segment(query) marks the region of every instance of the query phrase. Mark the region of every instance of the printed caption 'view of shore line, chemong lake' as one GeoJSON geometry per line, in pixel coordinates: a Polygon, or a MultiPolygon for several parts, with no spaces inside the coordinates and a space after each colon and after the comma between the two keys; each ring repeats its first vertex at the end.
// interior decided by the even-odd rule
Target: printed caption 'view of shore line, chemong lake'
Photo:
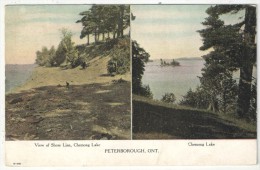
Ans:
{"type": "Polygon", "coordinates": [[[6,57],[6,140],[119,140],[142,139],[256,139],[256,86],[256,6],[252,5],[130,5],[83,5],[12,5],[6,7],[5,21],[6,57]]]}
{"type": "Polygon", "coordinates": [[[15,6],[6,6],[6,105],[6,140],[106,140],[131,139],[131,104],[130,43],[129,31],[130,21],[130,5],[125,5],[19,5],[15,6]]]}

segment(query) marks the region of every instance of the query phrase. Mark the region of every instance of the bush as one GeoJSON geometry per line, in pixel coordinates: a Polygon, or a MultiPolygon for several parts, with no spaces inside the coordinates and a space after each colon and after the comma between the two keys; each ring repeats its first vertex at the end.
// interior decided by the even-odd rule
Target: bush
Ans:
{"type": "Polygon", "coordinates": [[[249,118],[254,121],[256,121],[257,117],[257,86],[256,79],[255,81],[252,85],[251,96],[250,104],[249,113],[249,118]]]}
{"type": "Polygon", "coordinates": [[[54,66],[55,62],[54,63],[55,54],[55,52],[56,54],[55,49],[53,45],[50,49],[49,51],[47,47],[42,47],[42,51],[37,51],[36,54],[36,64],[38,64],[40,66],[44,66],[49,67],[54,66]]]}
{"type": "Polygon", "coordinates": [[[141,86],[141,88],[139,89],[139,93],[138,94],[145,97],[152,99],[153,97],[153,95],[150,89],[149,85],[145,85],[141,86]]]}
{"type": "Polygon", "coordinates": [[[111,51],[110,54],[111,58],[108,63],[107,68],[108,73],[113,74],[125,74],[126,72],[130,72],[130,56],[129,39],[125,39],[127,40],[122,40],[118,42],[118,46],[117,44],[111,51]]]}
{"type": "Polygon", "coordinates": [[[179,104],[182,105],[188,106],[201,109],[207,109],[208,105],[209,107],[209,102],[207,94],[200,88],[198,87],[194,92],[190,89],[180,102],[179,104]]]}
{"type": "Polygon", "coordinates": [[[168,103],[174,103],[176,100],[176,98],[174,94],[172,93],[165,93],[162,98],[161,101],[168,103]]]}

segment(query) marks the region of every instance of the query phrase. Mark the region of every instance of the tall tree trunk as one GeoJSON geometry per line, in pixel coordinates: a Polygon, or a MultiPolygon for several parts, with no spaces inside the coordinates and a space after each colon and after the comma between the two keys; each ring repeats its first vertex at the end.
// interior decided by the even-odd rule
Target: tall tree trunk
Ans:
{"type": "Polygon", "coordinates": [[[94,35],[95,45],[97,41],[97,32],[95,28],[95,30],[94,35]]]}
{"type": "Polygon", "coordinates": [[[117,20],[117,38],[121,37],[120,36],[120,29],[121,25],[120,24],[121,20],[120,17],[121,19],[120,13],[121,15],[120,10],[117,15],[118,15],[117,18],[118,22],[117,20]]]}
{"type": "Polygon", "coordinates": [[[238,116],[241,118],[247,118],[248,116],[248,112],[250,107],[251,89],[252,76],[253,68],[253,64],[252,59],[255,55],[253,49],[250,47],[255,44],[256,24],[256,8],[252,6],[250,6],[246,8],[245,17],[245,27],[244,34],[245,38],[244,47],[244,55],[242,56],[242,60],[240,70],[239,90],[238,91],[237,112],[238,116]]]}
{"type": "Polygon", "coordinates": [[[123,37],[123,29],[124,31],[123,26],[124,10],[124,5],[121,5],[120,8],[120,37],[123,37]]]}
{"type": "Polygon", "coordinates": [[[105,33],[103,31],[102,36],[102,41],[106,40],[105,39],[105,33]]]}
{"type": "Polygon", "coordinates": [[[113,39],[115,39],[116,35],[116,31],[114,31],[113,34],[113,39]]]}
{"type": "Polygon", "coordinates": [[[118,38],[123,36],[123,21],[124,9],[124,5],[120,5],[119,9],[118,18],[118,23],[117,36],[118,38]]]}
{"type": "Polygon", "coordinates": [[[89,45],[89,33],[87,36],[87,45],[89,45]]]}
{"type": "Polygon", "coordinates": [[[108,33],[108,38],[110,38],[110,32],[108,30],[107,35],[108,33]]]}
{"type": "Polygon", "coordinates": [[[249,111],[251,94],[251,86],[252,76],[253,64],[248,64],[250,65],[243,64],[243,65],[240,69],[240,78],[239,82],[238,99],[238,104],[237,113],[240,118],[244,118],[247,117],[248,111],[249,111]]]}

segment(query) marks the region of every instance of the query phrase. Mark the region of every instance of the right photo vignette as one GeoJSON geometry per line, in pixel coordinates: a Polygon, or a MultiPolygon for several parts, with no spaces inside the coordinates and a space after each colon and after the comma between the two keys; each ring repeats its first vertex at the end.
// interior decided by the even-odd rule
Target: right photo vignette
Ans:
{"type": "Polygon", "coordinates": [[[157,139],[256,139],[257,135],[257,45],[256,32],[257,28],[256,5],[249,4],[215,5],[131,5],[131,28],[132,50],[132,140],[157,139]]]}

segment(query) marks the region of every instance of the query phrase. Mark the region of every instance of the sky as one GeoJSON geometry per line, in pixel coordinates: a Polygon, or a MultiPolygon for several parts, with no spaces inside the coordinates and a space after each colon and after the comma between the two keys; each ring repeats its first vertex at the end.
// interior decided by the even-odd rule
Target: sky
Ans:
{"type": "MultiPolygon", "coordinates": [[[[132,35],[132,39],[136,40],[150,55],[150,59],[161,59],[159,58],[171,59],[185,57],[183,58],[194,57],[200,57],[208,53],[210,51],[200,51],[199,49],[202,44],[202,39],[197,31],[204,28],[201,23],[208,16],[205,11],[211,5],[132,5],[131,8],[133,15],[137,17],[135,19],[131,24],[132,35]]],[[[226,21],[231,24],[235,17],[224,16],[226,21]]]]}
{"type": "MultiPolygon", "coordinates": [[[[200,51],[199,48],[202,44],[201,37],[197,31],[203,28],[202,23],[207,16],[205,12],[209,5],[131,5],[131,9],[136,18],[131,24],[131,33],[132,39],[136,40],[151,56],[151,59],[168,58],[170,59],[184,57],[200,57],[203,55],[208,53],[208,51],[200,51]]],[[[6,64],[31,64],[35,62],[36,54],[36,50],[41,50],[44,45],[49,48],[53,45],[57,48],[61,38],[59,30],[62,28],[67,28],[73,32],[72,40],[77,44],[82,44],[87,42],[86,38],[80,39],[79,36],[83,26],[79,23],[74,23],[78,20],[81,19],[80,12],[88,10],[91,5],[14,5],[5,7],[5,54],[6,64]]],[[[231,23],[232,18],[224,18],[231,23]]]]}
{"type": "Polygon", "coordinates": [[[72,40],[77,44],[81,44],[86,43],[86,39],[80,39],[79,36],[83,26],[79,23],[74,23],[78,20],[81,19],[80,12],[88,10],[91,7],[88,5],[19,5],[15,6],[5,6],[5,48],[6,64],[31,64],[35,62],[36,54],[36,50],[41,50],[44,45],[49,48],[53,45],[57,48],[60,41],[61,37],[59,30],[63,28],[69,29],[73,34],[72,40]]]}

